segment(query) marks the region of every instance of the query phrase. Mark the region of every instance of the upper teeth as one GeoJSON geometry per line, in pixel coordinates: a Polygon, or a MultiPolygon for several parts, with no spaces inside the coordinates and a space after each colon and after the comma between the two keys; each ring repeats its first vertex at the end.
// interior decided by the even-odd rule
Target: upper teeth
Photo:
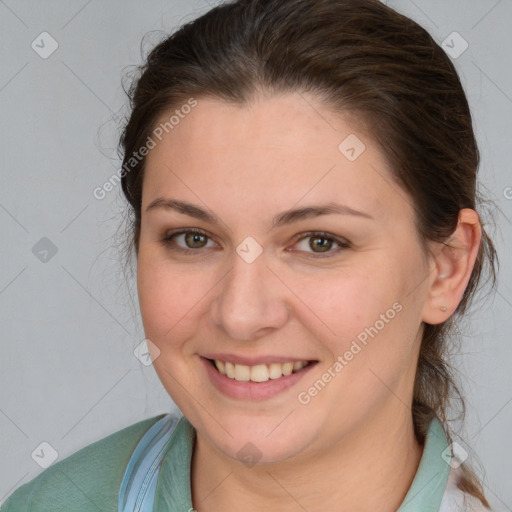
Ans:
{"type": "Polygon", "coordinates": [[[266,382],[270,379],[275,379],[289,375],[293,372],[299,370],[309,363],[304,361],[281,363],[261,364],[250,366],[215,360],[215,365],[221,374],[238,381],[266,382]]]}

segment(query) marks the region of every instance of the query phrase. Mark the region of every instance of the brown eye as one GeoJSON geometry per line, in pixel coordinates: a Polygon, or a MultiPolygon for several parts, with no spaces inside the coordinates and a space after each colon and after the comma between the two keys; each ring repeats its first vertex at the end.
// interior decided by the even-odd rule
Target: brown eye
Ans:
{"type": "Polygon", "coordinates": [[[327,252],[332,248],[333,244],[333,240],[323,237],[309,237],[309,245],[311,249],[315,252],[327,252]]]}
{"type": "Polygon", "coordinates": [[[204,235],[192,232],[189,232],[184,234],[185,245],[189,248],[200,248],[204,247],[207,243],[208,238],[204,235]]]}
{"type": "Polygon", "coordinates": [[[342,251],[351,247],[350,242],[330,235],[329,233],[319,232],[307,232],[309,233],[304,233],[291,250],[305,253],[311,257],[317,256],[320,257],[334,256],[342,251]]]}
{"type": "Polygon", "coordinates": [[[194,230],[182,230],[170,234],[162,239],[162,242],[167,249],[178,251],[187,252],[198,251],[203,248],[207,249],[211,248],[218,247],[216,243],[207,235],[202,232],[194,230]]]}

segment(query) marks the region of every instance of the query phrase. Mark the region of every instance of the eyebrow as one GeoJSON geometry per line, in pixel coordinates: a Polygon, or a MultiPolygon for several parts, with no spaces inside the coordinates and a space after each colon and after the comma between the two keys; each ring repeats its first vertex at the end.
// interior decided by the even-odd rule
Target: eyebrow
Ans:
{"type": "MultiPolygon", "coordinates": [[[[276,215],[273,219],[272,224],[272,228],[278,227],[300,221],[305,219],[314,218],[322,215],[335,214],[347,215],[374,220],[374,218],[368,213],[354,209],[348,206],[331,202],[324,205],[311,206],[295,209],[287,210],[276,215]]],[[[145,211],[148,212],[158,209],[162,209],[174,211],[212,224],[220,224],[221,222],[218,216],[198,206],[188,202],[165,198],[160,197],[151,202],[148,206],[145,211]]]]}

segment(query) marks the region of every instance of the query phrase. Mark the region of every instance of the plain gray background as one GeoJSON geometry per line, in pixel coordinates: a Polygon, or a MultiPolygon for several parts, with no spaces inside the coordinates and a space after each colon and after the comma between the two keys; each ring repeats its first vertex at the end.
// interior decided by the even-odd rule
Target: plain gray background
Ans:
{"type": "MultiPolygon", "coordinates": [[[[141,63],[141,40],[146,33],[145,51],[161,38],[161,30],[168,32],[210,8],[214,1],[193,0],[109,1],[90,0],[46,1],[0,0],[0,77],[1,149],[0,223],[2,238],[0,253],[0,317],[2,321],[0,407],[0,504],[15,489],[43,471],[31,455],[44,442],[49,443],[62,459],[86,445],[142,419],[166,412],[175,407],[150,366],[144,366],[132,353],[144,338],[133,279],[125,279],[119,246],[125,214],[119,186],[102,200],[94,199],[93,190],[111,177],[121,165],[115,153],[120,119],[127,109],[120,81],[130,66],[141,63]],[[54,43],[58,49],[46,58],[41,57],[54,43]]],[[[485,491],[497,511],[512,511],[512,443],[510,435],[512,424],[512,345],[509,334],[512,327],[511,255],[512,175],[510,171],[512,132],[512,72],[510,68],[512,7],[511,0],[388,0],[388,4],[419,22],[441,43],[446,38],[458,53],[469,43],[462,55],[453,58],[469,97],[482,156],[480,173],[486,195],[496,202],[498,231],[494,234],[502,262],[498,292],[477,306],[465,326],[461,352],[455,359],[469,408],[462,439],[473,449],[470,459],[486,468],[485,491]]]]}

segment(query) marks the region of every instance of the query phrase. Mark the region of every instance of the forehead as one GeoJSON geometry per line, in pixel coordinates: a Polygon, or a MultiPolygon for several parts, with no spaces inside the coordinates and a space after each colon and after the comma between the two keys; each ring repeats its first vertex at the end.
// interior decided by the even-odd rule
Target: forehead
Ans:
{"type": "Polygon", "coordinates": [[[328,110],[313,98],[295,93],[279,96],[260,98],[243,107],[216,99],[197,98],[197,105],[187,113],[173,119],[174,124],[166,123],[177,109],[162,115],[157,125],[165,128],[147,158],[143,190],[143,208],[157,195],[184,195],[191,199],[207,197],[215,204],[223,208],[238,202],[244,211],[256,214],[291,206],[299,202],[337,201],[356,206],[375,216],[384,215],[390,204],[400,196],[404,199],[404,192],[399,190],[391,175],[384,156],[372,139],[346,118],[328,110]]]}

